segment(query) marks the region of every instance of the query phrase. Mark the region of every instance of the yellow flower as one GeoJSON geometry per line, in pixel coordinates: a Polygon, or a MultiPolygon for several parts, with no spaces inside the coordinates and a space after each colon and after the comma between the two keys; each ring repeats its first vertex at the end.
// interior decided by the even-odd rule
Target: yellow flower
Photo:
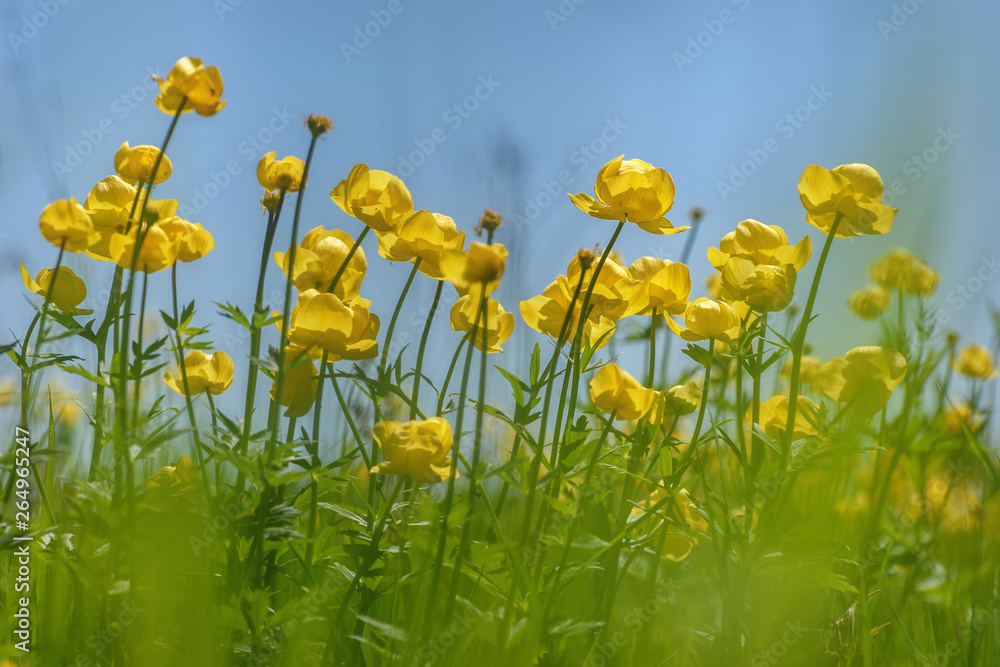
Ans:
{"type": "Polygon", "coordinates": [[[837,214],[842,216],[835,236],[843,238],[866,234],[883,234],[889,232],[897,210],[882,204],[883,188],[882,179],[872,167],[862,164],[847,164],[828,170],[816,165],[810,165],[804,170],[798,186],[801,201],[807,212],[806,221],[829,235],[837,214]]]}
{"type": "MultiPolygon", "coordinates": [[[[817,357],[813,356],[803,355],[800,362],[800,373],[799,378],[801,386],[807,386],[811,385],[815,378],[817,373],[822,365],[822,361],[817,357]]],[[[783,366],[782,373],[783,377],[790,378],[793,363],[793,359],[790,355],[783,366]]]]}
{"type": "MultiPolygon", "coordinates": [[[[698,511],[688,492],[681,488],[675,495],[672,503],[666,503],[657,510],[657,514],[669,514],[673,520],[671,524],[659,519],[656,530],[666,530],[666,535],[657,539],[663,541],[662,557],[675,562],[680,562],[687,558],[698,540],[692,535],[681,534],[677,527],[688,532],[705,533],[708,529],[708,524],[698,511]]],[[[634,507],[630,512],[633,519],[638,518],[667,498],[668,490],[662,486],[658,486],[648,497],[643,505],[634,507]]]]}
{"type": "MultiPolygon", "coordinates": [[[[379,353],[376,338],[380,325],[379,318],[367,310],[370,304],[366,300],[358,298],[346,305],[335,294],[309,289],[301,293],[297,304],[290,315],[288,337],[293,345],[307,349],[318,347],[328,352],[332,361],[343,359],[357,360],[373,358],[379,353]]],[[[275,325],[281,330],[280,318],[275,325]]]]}
{"type": "Polygon", "coordinates": [[[901,248],[896,248],[880,257],[870,266],[870,272],[873,280],[881,286],[887,289],[899,289],[906,293],[924,296],[930,295],[935,291],[940,279],[938,273],[912,255],[908,250],[901,248]]]}
{"type": "Polygon", "coordinates": [[[646,419],[656,426],[662,425],[664,417],[671,416],[680,416],[693,413],[699,408],[702,398],[702,389],[693,379],[682,385],[677,385],[665,391],[657,392],[650,412],[646,415],[646,419]]]}
{"type": "Polygon", "coordinates": [[[624,160],[622,155],[605,164],[598,173],[595,186],[596,200],[583,192],[569,197],[577,207],[590,215],[601,219],[633,222],[646,231],[656,234],[673,234],[686,230],[690,227],[674,228],[671,222],[664,217],[672,206],[675,194],[674,182],[668,172],[637,159],[624,160]]]}
{"type": "Polygon", "coordinates": [[[685,327],[680,326],[670,317],[666,318],[668,326],[675,334],[688,341],[698,341],[713,338],[726,343],[733,343],[738,339],[741,322],[740,317],[732,306],[722,301],[716,301],[701,297],[688,305],[684,314],[685,327]]]}
{"type": "MultiPolygon", "coordinates": [[[[784,432],[787,424],[789,401],[788,396],[775,396],[760,404],[759,421],[762,430],[773,439],[779,439],[784,432]]],[[[793,440],[803,439],[818,433],[816,426],[819,406],[809,399],[800,395],[797,400],[798,406],[793,427],[793,440]]],[[[747,410],[746,421],[748,425],[752,422],[752,407],[747,410]]]]}
{"type": "Polygon", "coordinates": [[[393,231],[379,234],[379,255],[391,261],[410,261],[420,258],[420,272],[435,280],[444,279],[440,266],[441,255],[447,251],[460,251],[464,248],[465,232],[459,230],[451,217],[422,210],[409,212],[402,217],[393,231]]]}
{"type": "Polygon", "coordinates": [[[54,288],[51,281],[56,270],[45,268],[40,270],[33,281],[25,266],[21,263],[20,268],[22,280],[28,290],[44,298],[48,296],[50,303],[56,308],[71,315],[85,315],[92,314],[93,310],[79,309],[75,308],[86,298],[87,293],[86,284],[68,267],[62,265],[59,269],[54,288]]]}
{"type": "Polygon", "coordinates": [[[683,315],[691,289],[691,279],[689,269],[685,264],[672,262],[651,257],[644,257],[636,260],[629,268],[628,273],[632,279],[640,281],[642,290],[645,294],[646,307],[637,314],[644,315],[660,314],[683,315]]]}
{"type": "Polygon", "coordinates": [[[257,170],[257,177],[260,184],[266,190],[284,190],[288,192],[296,192],[300,190],[305,167],[305,163],[297,157],[289,156],[281,160],[276,160],[276,152],[269,152],[259,159],[257,170]]]}
{"type": "MultiPolygon", "coordinates": [[[[139,199],[135,206],[135,217],[139,216],[147,196],[145,189],[138,190],[117,176],[109,176],[97,183],[90,192],[84,204],[85,209],[90,216],[97,235],[85,252],[88,256],[101,261],[114,261],[110,251],[110,239],[116,233],[123,233],[128,225],[134,202],[138,193],[139,199]]],[[[150,200],[146,206],[146,222],[154,222],[176,215],[179,203],[175,200],[150,200]]]]}
{"type": "Polygon", "coordinates": [[[615,364],[609,364],[601,368],[592,378],[589,384],[590,397],[597,409],[606,414],[613,414],[616,418],[624,420],[636,420],[648,413],[653,404],[656,394],[654,390],[642,386],[638,381],[615,364]]]}
{"type": "MultiPolygon", "coordinates": [[[[288,417],[300,417],[309,412],[315,400],[318,382],[316,377],[318,373],[315,363],[310,359],[303,348],[292,345],[286,348],[284,357],[285,371],[280,405],[288,408],[284,414],[288,417]]],[[[277,374],[276,372],[269,395],[272,401],[276,399],[277,385],[277,374]]]]}
{"type": "Polygon", "coordinates": [[[168,489],[178,485],[181,495],[190,497],[197,488],[199,483],[199,474],[197,466],[189,456],[183,455],[178,458],[176,465],[163,467],[148,480],[144,487],[147,492],[156,489],[168,489]]]}
{"type": "Polygon", "coordinates": [[[157,108],[170,115],[174,115],[183,100],[187,99],[182,114],[194,110],[201,116],[212,116],[222,109],[226,103],[221,97],[223,92],[223,84],[219,70],[215,66],[205,67],[200,58],[184,57],[177,61],[169,73],[166,81],[154,75],[161,91],[155,100],[157,108]]]}
{"type": "Polygon", "coordinates": [[[501,346],[510,336],[514,327],[514,315],[505,311],[502,306],[494,299],[487,299],[485,333],[481,320],[481,302],[472,295],[467,295],[460,298],[453,306],[451,310],[450,321],[453,330],[466,332],[470,338],[474,329],[478,332],[472,340],[476,348],[491,353],[503,352],[501,346]],[[479,327],[475,326],[479,321],[479,327]]]}
{"type": "Polygon", "coordinates": [[[403,422],[393,421],[381,421],[373,426],[373,439],[378,445],[386,460],[372,467],[370,472],[397,475],[408,475],[419,482],[434,483],[445,481],[450,477],[452,459],[448,456],[453,442],[453,434],[449,423],[443,417],[432,417],[427,419],[403,422]]]}
{"type": "Polygon", "coordinates": [[[152,225],[140,236],[141,244],[137,257],[135,251],[135,246],[139,232],[139,227],[133,227],[127,234],[116,232],[112,234],[109,244],[109,253],[119,267],[143,272],[151,273],[171,267],[177,259],[179,250],[179,240],[168,235],[166,230],[157,225],[152,225]]]}
{"type": "MultiPolygon", "coordinates": [[[[157,147],[146,145],[131,147],[126,140],[118,149],[115,156],[114,163],[117,174],[123,181],[132,184],[140,184],[147,183],[152,175],[152,170],[160,151],[157,147]]],[[[172,172],[172,165],[168,157],[164,155],[157,169],[155,184],[161,183],[167,180],[172,172]]]]}
{"type": "Polygon", "coordinates": [[[950,435],[959,436],[963,434],[963,423],[972,433],[976,433],[982,426],[984,422],[984,416],[982,412],[974,411],[967,401],[961,400],[957,400],[942,416],[944,430],[950,435]]]}
{"type": "Polygon", "coordinates": [[[199,223],[192,223],[176,216],[172,216],[158,223],[157,226],[166,233],[167,237],[177,242],[177,261],[190,262],[205,256],[214,249],[214,237],[199,223]]]}
{"type": "Polygon", "coordinates": [[[863,346],[850,350],[841,358],[835,358],[820,367],[813,382],[818,390],[837,402],[848,404],[850,412],[864,419],[869,419],[886,405],[892,391],[905,377],[907,364],[905,359],[897,350],[875,346],[863,346]]]}
{"type": "Polygon", "coordinates": [[[757,312],[774,312],[782,310],[792,301],[796,279],[796,270],[793,264],[776,265],[764,264],[756,264],[753,260],[738,256],[731,256],[722,269],[721,279],[724,295],[734,300],[743,301],[757,312]]]}
{"type": "Polygon", "coordinates": [[[444,278],[453,284],[461,295],[472,294],[478,298],[490,294],[497,289],[505,269],[505,264],[508,254],[506,247],[499,243],[490,245],[477,242],[472,242],[467,252],[456,250],[447,250],[442,253],[440,259],[440,270],[444,278]]]}
{"type": "MultiPolygon", "coordinates": [[[[334,278],[342,266],[354,244],[354,239],[345,232],[338,230],[327,230],[320,225],[307,233],[296,251],[295,266],[292,277],[293,284],[301,292],[312,289],[322,292],[329,292],[334,278]]],[[[332,293],[345,302],[350,302],[358,296],[367,268],[367,260],[363,250],[359,245],[334,288],[332,293]]],[[[288,262],[289,253],[275,252],[273,258],[286,277],[289,277],[288,262]]]]}
{"type": "MultiPolygon", "coordinates": [[[[540,333],[558,338],[567,316],[576,287],[565,275],[559,275],[557,279],[545,288],[542,294],[520,302],[519,312],[526,325],[540,333]]],[[[596,309],[592,309],[584,325],[583,333],[590,345],[601,339],[601,348],[609,342],[610,336],[604,337],[607,332],[615,330],[615,322],[596,309]]],[[[563,342],[575,340],[579,319],[579,311],[584,297],[582,289],[573,305],[573,312],[567,324],[563,342]]]]}
{"type": "MultiPolygon", "coordinates": [[[[197,395],[207,391],[212,394],[221,394],[232,385],[234,373],[234,365],[232,359],[224,352],[218,350],[208,355],[203,350],[193,350],[184,357],[184,369],[187,376],[188,388],[191,396],[197,395]]],[[[179,369],[176,379],[169,371],[164,374],[164,382],[179,394],[184,395],[183,377],[179,369]]]]}
{"type": "Polygon", "coordinates": [[[968,377],[977,379],[988,380],[995,378],[998,373],[993,357],[986,347],[979,344],[972,344],[961,349],[954,365],[955,370],[968,377]]]}
{"type": "Polygon", "coordinates": [[[82,252],[97,238],[91,218],[75,198],[58,200],[47,205],[40,215],[39,224],[41,235],[48,241],[57,247],[61,247],[70,252],[82,252]]]}
{"type": "Polygon", "coordinates": [[[413,210],[413,202],[410,193],[399,178],[385,171],[371,170],[364,164],[358,164],[351,170],[350,174],[331,191],[330,198],[346,213],[360,220],[378,234],[391,232],[404,215],[413,210]]]}
{"type": "Polygon", "coordinates": [[[762,264],[780,266],[792,264],[797,272],[802,269],[808,261],[812,253],[811,239],[807,236],[794,246],[789,244],[785,231],[777,225],[766,225],[751,218],[738,223],[736,230],[725,235],[721,240],[718,248],[708,248],[707,255],[710,263],[721,272],[729,259],[734,256],[751,260],[756,264],[762,264]]]}
{"type": "Polygon", "coordinates": [[[852,293],[849,298],[848,305],[852,312],[861,319],[868,320],[873,320],[888,310],[890,303],[890,295],[886,289],[877,285],[871,285],[852,293]]]}

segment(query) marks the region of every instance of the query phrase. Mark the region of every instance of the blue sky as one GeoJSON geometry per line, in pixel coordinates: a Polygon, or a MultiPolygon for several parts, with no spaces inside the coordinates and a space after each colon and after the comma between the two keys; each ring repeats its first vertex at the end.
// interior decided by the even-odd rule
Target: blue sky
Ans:
{"type": "MultiPolygon", "coordinates": [[[[37,235],[37,216],[48,201],[71,195],[82,201],[93,184],[113,171],[113,154],[122,142],[159,145],[170,119],[153,106],[149,72],[165,74],[179,56],[194,55],[221,68],[228,106],[214,118],[183,117],[169,150],[175,174],[157,190],[158,197],[177,199],[216,236],[216,251],[182,271],[182,300],[196,299],[217,343],[235,358],[249,350],[234,326],[215,315],[212,300],[251,306],[264,225],[254,165],[264,151],[304,157],[309,135],[300,125],[303,113],[328,114],[339,128],[320,143],[304,204],[302,230],[323,224],[357,234],[361,225],[338,210],[327,195],[356,162],[403,174],[417,207],[445,213],[468,231],[485,206],[536,220],[498,236],[513,253],[500,301],[511,311],[561,273],[577,248],[605,244],[614,227],[575,210],[564,192],[590,192],[599,166],[622,153],[668,169],[678,188],[672,219],[681,223],[692,205],[708,210],[690,263],[697,290],[710,269],[703,252],[745,217],[783,226],[794,241],[809,233],[818,249],[823,235],[805,223],[795,187],[804,166],[865,162],[877,168],[887,185],[899,180],[898,213],[892,234],[836,243],[820,295],[814,338],[824,357],[876,340],[876,329],[847,318],[846,295],[864,285],[867,262],[894,245],[908,246],[942,273],[935,301],[965,340],[990,341],[988,308],[1000,294],[1000,281],[985,280],[998,244],[995,158],[1000,152],[996,74],[1000,52],[990,31],[1000,17],[1000,7],[985,0],[955,1],[768,3],[751,0],[686,3],[558,0],[493,2],[394,0],[324,3],[209,0],[154,3],[23,0],[5,3],[0,13],[5,38],[0,73],[7,102],[0,109],[1,280],[6,288],[5,325],[22,332],[32,312],[20,286],[19,261],[32,273],[55,262],[56,251],[37,235]]],[[[366,243],[371,268],[362,291],[386,325],[409,267],[388,264],[366,243]]],[[[617,246],[628,262],[646,253],[677,260],[685,237],[656,237],[630,227],[617,246]]],[[[417,338],[416,316],[429,302],[435,285],[420,277],[398,330],[417,338]]],[[[89,281],[92,299],[110,282],[111,268],[78,256],[68,263],[89,281]]],[[[446,359],[456,339],[442,317],[431,347],[446,359]]],[[[151,299],[167,305],[167,274],[151,279],[151,299]]],[[[523,369],[523,344],[503,363],[523,369]]],[[[518,320],[520,342],[541,340],[518,320]]],[[[287,245],[291,219],[287,216],[275,247],[287,245]]],[[[268,288],[281,286],[272,269],[268,288]]]]}

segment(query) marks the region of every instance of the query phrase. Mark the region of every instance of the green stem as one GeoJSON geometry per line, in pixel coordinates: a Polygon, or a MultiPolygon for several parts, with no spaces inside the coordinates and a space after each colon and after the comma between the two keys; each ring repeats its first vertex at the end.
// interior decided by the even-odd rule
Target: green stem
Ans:
{"type": "Polygon", "coordinates": [[[442,293],[445,282],[443,280],[438,283],[429,313],[427,316],[424,328],[421,337],[418,350],[417,360],[414,373],[414,380],[412,392],[412,404],[409,417],[410,421],[415,418],[416,411],[418,404],[419,392],[422,379],[422,373],[424,354],[431,327],[442,293]]]}
{"type": "Polygon", "coordinates": [[[382,354],[379,366],[379,377],[381,378],[386,368],[386,364],[388,359],[392,336],[404,301],[419,269],[422,258],[419,257],[414,260],[414,264],[398,300],[392,315],[387,331],[382,354]]]}

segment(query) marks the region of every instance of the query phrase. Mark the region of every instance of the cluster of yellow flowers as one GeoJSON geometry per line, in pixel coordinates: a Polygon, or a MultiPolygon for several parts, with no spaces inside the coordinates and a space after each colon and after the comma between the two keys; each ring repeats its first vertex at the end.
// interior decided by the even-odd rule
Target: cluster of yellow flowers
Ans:
{"type": "Polygon", "coordinates": [[[891,304],[891,293],[896,290],[901,296],[905,294],[928,298],[934,293],[940,280],[940,274],[912,255],[907,249],[895,248],[872,263],[869,269],[873,284],[852,293],[849,298],[848,304],[853,313],[861,319],[872,320],[887,311],[891,304]]]}

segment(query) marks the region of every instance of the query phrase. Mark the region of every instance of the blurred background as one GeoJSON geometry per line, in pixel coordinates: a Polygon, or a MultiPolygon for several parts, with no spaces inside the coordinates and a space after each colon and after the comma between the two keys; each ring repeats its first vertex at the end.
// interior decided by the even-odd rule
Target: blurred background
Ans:
{"type": "MultiPolygon", "coordinates": [[[[265,152],[304,157],[310,136],[300,123],[309,112],[331,116],[338,129],[320,141],[304,203],[301,231],[320,225],[357,235],[362,225],[333,205],[328,192],[360,161],[403,177],[418,207],[447,214],[469,233],[485,206],[502,211],[509,222],[496,237],[512,252],[499,300],[511,312],[563,272],[577,248],[606,244],[614,225],[588,217],[572,205],[565,192],[591,192],[599,166],[619,155],[641,158],[672,173],[678,193],[670,219],[684,225],[692,206],[706,210],[690,261],[696,297],[711,269],[704,250],[746,217],[784,226],[792,243],[810,234],[815,258],[800,278],[797,301],[803,303],[824,236],[806,223],[795,186],[807,164],[869,163],[880,172],[899,212],[891,235],[836,242],[827,268],[810,337],[824,359],[877,340],[877,328],[848,314],[846,295],[865,285],[868,262],[895,245],[907,246],[942,273],[933,301],[965,342],[991,340],[990,308],[1000,294],[996,155],[1000,155],[997,24],[1000,6],[986,0],[890,0],[806,3],[723,0],[696,3],[586,0],[287,2],[184,0],[167,3],[66,0],[7,0],[0,9],[3,100],[0,110],[0,268],[9,338],[22,334],[33,311],[19,277],[19,262],[32,274],[55,263],[57,250],[41,239],[36,220],[49,200],[73,196],[82,202],[94,183],[113,172],[113,156],[120,143],[160,145],[170,119],[154,107],[152,73],[165,76],[176,59],[191,54],[221,69],[228,106],[215,117],[183,116],[169,148],[174,175],[157,189],[157,197],[180,200],[182,216],[205,225],[217,246],[207,258],[181,268],[181,301],[198,300],[198,322],[210,325],[212,339],[244,369],[250,343],[235,324],[217,315],[213,302],[229,301],[251,310],[265,221],[254,167],[265,152]]],[[[371,267],[362,290],[385,327],[410,268],[378,259],[374,237],[364,243],[371,267]]],[[[627,264],[643,254],[678,260],[687,236],[652,236],[630,225],[616,245],[627,264]]],[[[395,340],[416,343],[435,285],[421,275],[402,313],[395,340]]],[[[67,263],[89,282],[88,306],[102,312],[113,267],[74,254],[67,263]]],[[[501,364],[526,376],[529,348],[542,339],[519,319],[501,364]]],[[[439,312],[428,354],[445,365],[459,337],[448,328],[446,312],[439,312]]],[[[151,304],[167,308],[170,276],[165,271],[151,278],[151,304]]],[[[613,349],[638,376],[643,360],[621,338],[613,349]]],[[[220,408],[238,411],[241,390],[220,397],[220,408]]],[[[278,232],[275,249],[288,247],[290,211],[278,232]]],[[[267,291],[281,288],[281,273],[271,265],[267,291]]]]}

